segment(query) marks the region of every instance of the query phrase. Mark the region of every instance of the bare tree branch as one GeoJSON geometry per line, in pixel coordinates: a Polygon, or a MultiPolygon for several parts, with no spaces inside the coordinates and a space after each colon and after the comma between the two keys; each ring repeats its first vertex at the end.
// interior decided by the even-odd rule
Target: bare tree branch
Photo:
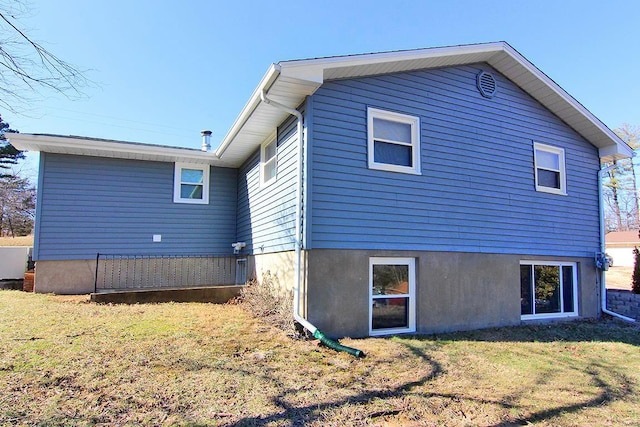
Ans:
{"type": "Polygon", "coordinates": [[[81,97],[85,95],[83,90],[95,84],[84,75],[89,70],[82,70],[55,55],[39,42],[34,40],[18,23],[19,17],[24,14],[28,8],[26,3],[19,0],[0,1],[0,108],[17,113],[36,99],[45,96],[47,92],[54,92],[70,98],[81,97]]]}

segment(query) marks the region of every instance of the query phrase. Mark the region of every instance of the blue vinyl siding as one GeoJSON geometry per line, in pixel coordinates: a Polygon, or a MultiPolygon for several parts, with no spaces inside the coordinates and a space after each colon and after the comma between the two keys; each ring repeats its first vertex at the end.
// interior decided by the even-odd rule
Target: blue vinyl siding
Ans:
{"type": "Polygon", "coordinates": [[[238,179],[238,241],[243,241],[247,243],[246,251],[253,254],[270,253],[295,249],[295,203],[297,152],[298,139],[296,130],[297,120],[292,116],[283,123],[278,129],[278,137],[277,152],[278,160],[276,181],[265,186],[260,186],[260,150],[258,149],[240,168],[238,179]]]}
{"type": "Polygon", "coordinates": [[[173,203],[174,163],[166,163],[42,153],[38,230],[36,260],[92,259],[97,253],[182,255],[191,253],[232,254],[231,244],[236,240],[237,169],[211,167],[210,173],[210,197],[208,205],[173,203]],[[154,234],[163,235],[160,243],[151,242],[154,234]]]}
{"type": "Polygon", "coordinates": [[[313,95],[308,105],[313,109],[313,139],[310,153],[313,182],[310,239],[313,248],[420,250],[571,256],[592,256],[597,249],[599,236],[597,176],[599,165],[597,149],[510,81],[485,64],[473,65],[327,82],[313,95]],[[422,175],[417,175],[367,169],[367,106],[420,117],[422,175]],[[564,148],[566,153],[567,196],[536,192],[534,184],[533,141],[564,148]],[[498,92],[493,99],[483,98],[476,87],[475,76],[481,70],[491,72],[497,80],[498,92]]]}

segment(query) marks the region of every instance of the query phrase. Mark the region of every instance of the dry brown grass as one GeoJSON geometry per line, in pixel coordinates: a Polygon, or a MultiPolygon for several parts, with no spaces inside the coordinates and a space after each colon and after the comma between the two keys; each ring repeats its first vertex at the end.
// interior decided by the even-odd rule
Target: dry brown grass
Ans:
{"type": "Polygon", "coordinates": [[[497,329],[426,337],[344,339],[345,344],[362,349],[368,355],[364,360],[317,346],[313,341],[291,340],[284,332],[257,320],[237,305],[198,304],[94,305],[82,297],[61,297],[0,290],[0,425],[171,425],[194,426],[402,426],[406,425],[445,426],[613,426],[636,425],[640,415],[640,330],[619,323],[585,322],[497,329]]]}
{"type": "Polygon", "coordinates": [[[20,237],[0,237],[0,246],[33,246],[34,240],[33,236],[24,236],[20,237]]]}
{"type": "Polygon", "coordinates": [[[632,281],[633,267],[617,267],[613,266],[606,273],[606,283],[607,289],[612,289],[631,290],[632,285],[632,281]]]}
{"type": "Polygon", "coordinates": [[[293,338],[302,338],[301,334],[296,328],[294,320],[292,317],[293,297],[292,291],[287,291],[283,290],[278,281],[277,277],[273,276],[267,271],[262,277],[260,283],[255,279],[251,281],[243,288],[239,297],[235,302],[240,304],[252,314],[269,324],[284,331],[288,335],[293,338]]]}

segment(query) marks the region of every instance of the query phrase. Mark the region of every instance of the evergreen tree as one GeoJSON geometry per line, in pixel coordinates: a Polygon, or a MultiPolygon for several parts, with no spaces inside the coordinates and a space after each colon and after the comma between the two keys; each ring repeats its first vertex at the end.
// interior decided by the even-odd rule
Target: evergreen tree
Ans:
{"type": "Polygon", "coordinates": [[[6,140],[5,132],[14,132],[7,123],[3,122],[0,115],[0,236],[22,236],[30,234],[34,225],[36,191],[28,179],[19,177],[10,167],[17,164],[19,160],[24,159],[24,153],[14,147],[6,140]]]}
{"type": "Polygon", "coordinates": [[[2,120],[1,114],[0,116],[0,179],[14,175],[7,173],[12,165],[16,165],[19,159],[24,159],[24,153],[18,150],[7,141],[5,136],[5,132],[16,132],[10,128],[10,125],[2,120]]]}

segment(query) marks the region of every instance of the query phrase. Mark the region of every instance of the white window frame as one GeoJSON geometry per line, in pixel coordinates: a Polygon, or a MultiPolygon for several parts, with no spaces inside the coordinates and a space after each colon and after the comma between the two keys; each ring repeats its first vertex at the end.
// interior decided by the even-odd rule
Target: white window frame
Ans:
{"type": "Polygon", "coordinates": [[[565,154],[564,149],[546,144],[534,142],[534,171],[535,187],[536,191],[562,195],[567,195],[566,186],[566,177],[565,154]],[[543,151],[557,155],[559,158],[559,170],[554,170],[540,167],[540,169],[549,170],[559,173],[560,189],[541,185],[538,181],[538,166],[537,155],[538,151],[543,151]]]}
{"type": "MultiPolygon", "coordinates": [[[[533,279],[531,284],[532,288],[532,295],[535,295],[535,266],[555,266],[559,267],[560,273],[560,286],[562,286],[563,267],[572,267],[573,271],[572,284],[573,282],[573,311],[571,312],[547,313],[535,314],[535,300],[532,308],[533,314],[521,315],[521,320],[552,319],[571,317],[577,317],[579,314],[578,299],[578,280],[577,263],[573,262],[552,261],[542,260],[521,260],[519,265],[531,265],[534,272],[533,279]]],[[[564,294],[561,288],[560,293],[560,306],[564,311],[564,294]]]]}
{"type": "Polygon", "coordinates": [[[420,122],[419,117],[382,110],[370,107],[368,107],[367,112],[368,119],[367,124],[368,154],[368,168],[372,169],[421,175],[420,138],[420,122]],[[373,122],[374,118],[382,119],[386,120],[411,125],[411,144],[407,144],[403,142],[379,139],[384,142],[394,144],[405,146],[411,146],[412,152],[412,166],[403,166],[377,162],[375,161],[374,150],[374,127],[373,122]]]}
{"type": "Polygon", "coordinates": [[[174,203],[197,204],[209,204],[209,197],[210,165],[182,163],[175,163],[174,174],[174,190],[173,201],[174,203]],[[182,170],[185,169],[199,170],[203,171],[203,199],[197,199],[181,198],[181,184],[193,184],[191,183],[185,183],[181,182],[182,170]]]}
{"type": "Polygon", "coordinates": [[[260,182],[261,186],[266,186],[276,181],[278,173],[278,151],[277,136],[275,132],[261,145],[260,154],[260,182]],[[269,179],[265,179],[265,166],[270,162],[275,162],[275,175],[269,179]],[[275,154],[271,159],[266,159],[266,149],[270,144],[275,144],[275,154]]]}
{"type": "Polygon", "coordinates": [[[371,257],[369,260],[369,278],[368,282],[369,290],[369,298],[368,302],[369,306],[369,336],[378,336],[407,333],[414,333],[416,330],[416,299],[415,295],[416,281],[415,258],[383,257],[371,257]],[[376,299],[386,299],[388,298],[408,298],[408,326],[404,328],[373,329],[373,301],[376,299]],[[408,265],[408,294],[381,295],[373,295],[373,269],[374,265],[408,265]]]}

